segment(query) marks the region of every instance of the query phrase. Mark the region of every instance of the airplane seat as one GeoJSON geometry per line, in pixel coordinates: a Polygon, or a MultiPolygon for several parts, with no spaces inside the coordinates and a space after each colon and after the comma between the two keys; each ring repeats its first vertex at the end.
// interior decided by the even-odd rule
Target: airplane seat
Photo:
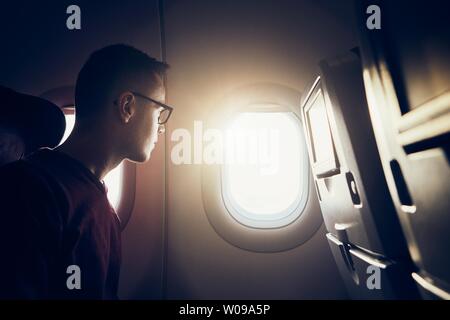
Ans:
{"type": "Polygon", "coordinates": [[[320,62],[318,76],[303,96],[301,105],[309,156],[321,209],[327,230],[327,238],[334,257],[351,297],[355,299],[413,299],[419,297],[410,275],[413,270],[405,239],[401,229],[383,172],[369,116],[363,83],[361,64],[357,50],[352,50],[346,54],[320,62]]]}
{"type": "Polygon", "coordinates": [[[430,0],[426,4],[410,2],[406,5],[390,1],[375,1],[382,15],[381,28],[377,30],[371,30],[365,27],[367,18],[366,7],[374,1],[362,1],[357,8],[360,42],[364,73],[364,82],[368,100],[369,109],[383,168],[399,219],[407,240],[409,251],[417,270],[411,274],[422,296],[427,299],[450,299],[450,257],[449,253],[450,237],[450,156],[450,46],[449,42],[450,24],[447,2],[430,0]]]}

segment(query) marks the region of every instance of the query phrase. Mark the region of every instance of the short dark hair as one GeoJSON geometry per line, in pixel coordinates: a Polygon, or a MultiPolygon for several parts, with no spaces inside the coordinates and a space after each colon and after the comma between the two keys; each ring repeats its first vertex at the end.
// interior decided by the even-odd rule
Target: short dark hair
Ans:
{"type": "MultiPolygon", "coordinates": [[[[122,44],[118,44],[105,47],[91,54],[78,74],[75,91],[75,103],[77,118],[87,118],[92,116],[98,114],[108,95],[113,88],[118,85],[128,85],[130,81],[144,77],[150,81],[155,81],[157,75],[163,78],[169,66],[165,63],[159,61],[134,47],[122,44]]],[[[123,89],[134,89],[128,87],[123,89]]]]}

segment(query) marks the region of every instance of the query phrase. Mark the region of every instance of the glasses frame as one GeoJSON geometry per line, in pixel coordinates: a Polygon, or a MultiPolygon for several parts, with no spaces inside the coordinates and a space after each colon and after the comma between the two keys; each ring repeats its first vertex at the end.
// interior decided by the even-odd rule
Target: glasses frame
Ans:
{"type": "Polygon", "coordinates": [[[158,120],[158,124],[161,125],[166,124],[170,117],[173,110],[173,107],[170,106],[156,100],[144,95],[137,92],[131,91],[130,91],[132,94],[138,97],[140,97],[154,103],[163,108],[166,110],[169,110],[169,114],[167,118],[164,122],[160,122],[159,117],[158,120]]]}

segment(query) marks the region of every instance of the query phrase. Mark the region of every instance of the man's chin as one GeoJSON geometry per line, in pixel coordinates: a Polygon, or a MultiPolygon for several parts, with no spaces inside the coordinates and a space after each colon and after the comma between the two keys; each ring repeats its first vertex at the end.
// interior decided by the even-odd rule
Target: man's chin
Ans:
{"type": "Polygon", "coordinates": [[[150,159],[153,148],[151,150],[144,152],[140,154],[137,154],[133,156],[127,159],[133,162],[142,163],[146,162],[150,159]]]}

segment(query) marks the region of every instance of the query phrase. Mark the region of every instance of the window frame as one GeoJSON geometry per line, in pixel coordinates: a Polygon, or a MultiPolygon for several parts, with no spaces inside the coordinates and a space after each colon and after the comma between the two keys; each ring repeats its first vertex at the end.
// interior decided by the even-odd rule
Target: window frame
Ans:
{"type": "MultiPolygon", "coordinates": [[[[244,250],[263,253],[288,251],[302,245],[316,235],[323,225],[323,220],[313,180],[310,166],[308,166],[308,194],[302,214],[290,224],[277,228],[256,228],[246,226],[236,221],[229,213],[224,204],[221,189],[221,164],[203,164],[201,168],[201,194],[205,218],[219,237],[231,245],[244,250]]],[[[225,130],[227,120],[231,118],[236,112],[249,111],[263,110],[267,112],[271,110],[287,110],[293,112],[299,120],[302,142],[306,144],[306,138],[300,113],[300,106],[301,92],[289,87],[279,84],[266,82],[246,85],[231,90],[221,99],[217,101],[212,113],[205,120],[205,126],[225,130]],[[258,108],[257,104],[267,106],[264,108],[258,108]]]]}

